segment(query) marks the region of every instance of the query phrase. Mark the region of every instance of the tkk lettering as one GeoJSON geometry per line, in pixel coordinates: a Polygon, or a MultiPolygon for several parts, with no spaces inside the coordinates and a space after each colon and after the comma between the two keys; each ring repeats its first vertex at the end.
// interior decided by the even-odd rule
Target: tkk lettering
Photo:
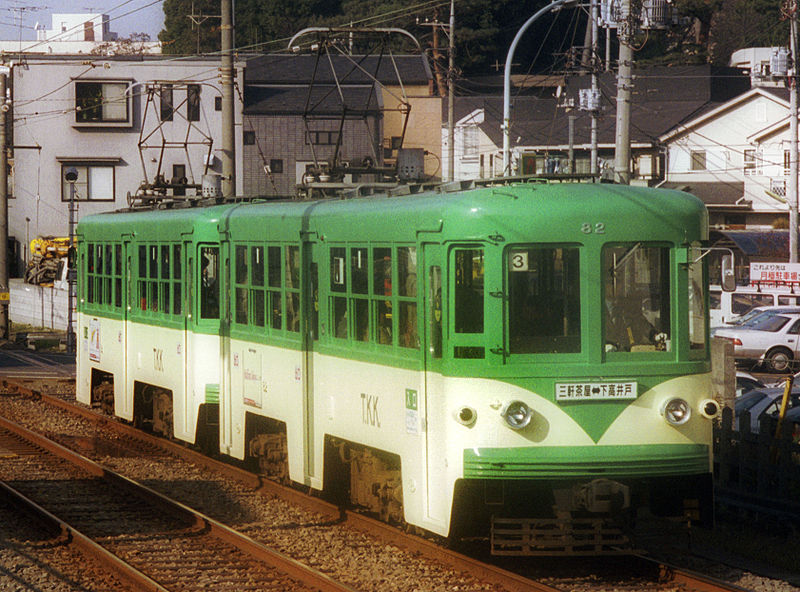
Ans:
{"type": "Polygon", "coordinates": [[[361,396],[362,402],[362,423],[372,426],[380,428],[380,423],[378,413],[378,396],[368,395],[362,392],[361,396]]]}

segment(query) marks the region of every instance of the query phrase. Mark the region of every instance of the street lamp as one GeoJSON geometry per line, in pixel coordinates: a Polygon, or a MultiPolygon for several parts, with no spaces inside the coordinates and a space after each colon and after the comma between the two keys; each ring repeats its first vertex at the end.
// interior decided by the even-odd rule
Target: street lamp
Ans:
{"type": "Polygon", "coordinates": [[[511,67],[516,48],[522,36],[533,23],[543,15],[551,11],[555,12],[566,6],[575,4],[578,0],[555,0],[540,10],[527,20],[519,30],[513,40],[507,55],[504,71],[504,91],[502,133],[503,131],[503,176],[510,176],[511,172],[510,135],[510,93],[511,67]]]}
{"type": "Polygon", "coordinates": [[[74,247],[74,215],[75,183],[78,178],[78,170],[74,167],[68,167],[64,174],[65,181],[69,183],[70,187],[69,208],[69,254],[67,263],[68,267],[67,271],[68,289],[68,314],[67,333],[66,337],[67,341],[67,350],[70,354],[75,352],[75,338],[73,328],[73,311],[75,291],[75,271],[69,266],[73,259],[72,254],[74,247]]]}

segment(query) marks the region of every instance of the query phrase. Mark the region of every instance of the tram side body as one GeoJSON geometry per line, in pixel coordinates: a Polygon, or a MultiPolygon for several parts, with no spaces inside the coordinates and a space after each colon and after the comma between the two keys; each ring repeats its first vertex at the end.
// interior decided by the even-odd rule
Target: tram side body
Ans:
{"type": "Polygon", "coordinates": [[[285,454],[288,480],[318,489],[345,489],[348,500],[438,534],[471,534],[469,524],[486,536],[491,515],[552,518],[555,496],[588,494],[601,479],[598,496],[613,496],[616,504],[645,505],[664,513],[681,513],[687,500],[708,514],[711,496],[711,419],[708,347],[691,349],[686,335],[690,317],[686,267],[692,259],[688,247],[708,239],[704,206],[683,193],[609,186],[523,185],[445,194],[338,201],[246,204],[168,211],[119,213],[89,217],[79,225],[80,253],[78,400],[89,404],[110,391],[114,414],[129,421],[170,427],[173,437],[237,459],[285,454]],[[518,246],[574,247],[580,264],[578,345],[564,352],[515,353],[509,343],[508,311],[510,272],[505,266],[518,246]],[[669,262],[669,351],[609,352],[604,338],[601,252],[606,244],[661,244],[669,262]],[[266,260],[277,247],[281,263],[278,331],[256,313],[252,295],[255,252],[266,260]],[[482,274],[482,331],[455,330],[460,320],[454,305],[464,271],[455,269],[481,254],[470,274],[482,274]],[[220,320],[201,318],[202,248],[219,248],[220,320]],[[592,384],[612,389],[635,383],[635,398],[557,400],[556,391],[592,384]],[[352,284],[360,252],[372,268],[379,256],[394,262],[385,287],[369,268],[366,295],[352,284]],[[145,274],[155,289],[175,296],[169,312],[148,310],[136,282],[145,274]],[[401,298],[397,260],[413,253],[416,284],[413,296],[401,298]],[[664,420],[664,405],[675,397],[686,401],[692,417],[678,426],[664,420]],[[418,345],[399,344],[401,304],[415,316],[418,345]],[[514,430],[505,416],[510,403],[520,402],[531,410],[530,424],[514,430]],[[369,336],[358,337],[354,315],[360,299],[367,300],[369,336]],[[112,304],[87,303],[87,282],[107,287],[112,304]],[[346,337],[341,337],[334,321],[337,298],[346,300],[346,337]],[[388,343],[376,333],[380,310],[386,323],[387,304],[391,304],[388,343]],[[291,294],[295,294],[297,332],[287,330],[291,294]],[[96,274],[98,244],[110,277],[96,274]],[[246,280],[236,275],[242,247],[247,261],[246,280]],[[297,258],[297,277],[290,283],[287,258],[297,258]],[[163,401],[143,414],[134,412],[154,399],[163,401]],[[152,258],[161,261],[157,271],[143,270],[152,258]]]}

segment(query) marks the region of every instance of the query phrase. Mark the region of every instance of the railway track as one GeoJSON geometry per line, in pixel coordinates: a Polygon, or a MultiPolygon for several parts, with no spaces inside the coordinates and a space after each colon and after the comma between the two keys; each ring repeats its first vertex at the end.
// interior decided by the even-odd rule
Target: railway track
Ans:
{"type": "MultiPolygon", "coordinates": [[[[139,449],[162,450],[238,482],[247,489],[255,490],[268,497],[278,496],[322,515],[324,520],[339,522],[341,526],[347,526],[363,531],[387,544],[395,545],[417,556],[441,563],[506,590],[557,591],[563,585],[556,579],[552,585],[532,580],[527,576],[514,573],[451,551],[421,538],[408,535],[396,529],[357,513],[343,512],[338,508],[318,499],[268,481],[263,481],[256,475],[200,455],[185,447],[147,434],[61,399],[41,395],[28,385],[17,385],[15,391],[28,396],[39,398],[48,405],[62,409],[72,414],[76,413],[94,425],[92,438],[78,438],[62,437],[61,440],[89,455],[107,453],[115,446],[122,446],[119,441],[136,442],[139,449]],[[110,444],[109,439],[116,443],[110,444]]],[[[640,564],[639,571],[646,572],[651,584],[642,589],[677,590],[741,590],[745,589],[690,572],[642,557],[634,560],[640,564]]],[[[567,589],[580,589],[569,583],[567,589]]],[[[14,385],[6,383],[7,389],[14,385]]]]}
{"type": "Polygon", "coordinates": [[[201,590],[213,586],[215,590],[256,590],[353,592],[352,588],[266,547],[210,518],[89,460],[64,447],[0,417],[0,446],[6,450],[27,450],[23,453],[7,455],[0,467],[0,477],[9,485],[3,489],[6,495],[55,522],[64,534],[84,541],[83,550],[93,550],[96,557],[137,590],[171,591],[176,590],[201,590]]]}

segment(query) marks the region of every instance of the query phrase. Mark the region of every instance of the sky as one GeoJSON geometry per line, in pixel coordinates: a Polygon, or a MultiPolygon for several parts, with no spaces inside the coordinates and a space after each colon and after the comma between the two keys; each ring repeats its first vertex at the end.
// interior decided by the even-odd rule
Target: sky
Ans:
{"type": "Polygon", "coordinates": [[[157,37],[163,26],[164,17],[161,0],[0,0],[0,40],[15,40],[21,38],[25,40],[36,40],[35,23],[44,24],[47,29],[52,29],[51,13],[100,13],[110,15],[110,31],[118,33],[120,38],[126,38],[132,33],[148,33],[152,41],[156,41],[157,37]]]}

